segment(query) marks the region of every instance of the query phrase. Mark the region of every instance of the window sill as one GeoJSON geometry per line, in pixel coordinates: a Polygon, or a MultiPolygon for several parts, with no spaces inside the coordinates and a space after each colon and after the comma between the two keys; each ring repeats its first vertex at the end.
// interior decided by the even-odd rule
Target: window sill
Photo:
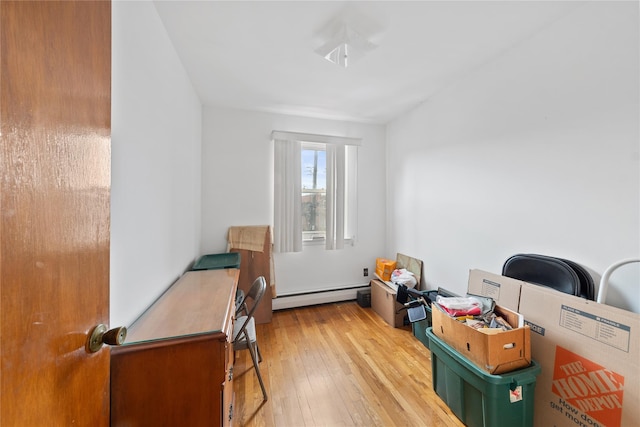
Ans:
{"type": "MultiPolygon", "coordinates": [[[[325,244],[325,238],[318,238],[320,239],[307,240],[303,240],[302,244],[304,245],[302,246],[320,246],[320,245],[324,246],[325,244]]],[[[346,239],[345,237],[344,242],[345,246],[353,246],[355,241],[356,240],[352,238],[346,239]]]]}

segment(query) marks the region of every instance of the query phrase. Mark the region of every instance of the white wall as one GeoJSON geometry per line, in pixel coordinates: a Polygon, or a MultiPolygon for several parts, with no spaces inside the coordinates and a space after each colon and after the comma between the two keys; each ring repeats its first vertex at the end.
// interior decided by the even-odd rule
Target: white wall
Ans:
{"type": "MultiPolygon", "coordinates": [[[[607,266],[620,259],[640,256],[639,87],[639,54],[638,3],[588,2],[432,98],[388,126],[388,188],[388,252],[404,252],[425,261],[425,278],[429,288],[441,286],[460,293],[465,292],[469,268],[477,268],[499,273],[506,258],[517,253],[538,253],[571,259],[594,271],[597,281],[607,266]]],[[[612,276],[607,303],[640,312],[639,270],[630,265],[612,276]]]]}
{"type": "Polygon", "coordinates": [[[185,72],[152,2],[113,1],[112,6],[112,168],[111,233],[111,325],[129,325],[178,277],[187,269],[198,254],[200,242],[200,190],[201,104],[185,72]]]}
{"type": "Polygon", "coordinates": [[[363,268],[367,267],[372,276],[376,256],[390,256],[385,251],[384,227],[385,223],[384,193],[385,181],[385,128],[381,126],[216,108],[205,108],[203,113],[202,186],[202,254],[224,252],[226,248],[227,231],[230,226],[273,225],[273,144],[270,139],[271,131],[278,130],[364,138],[358,153],[358,174],[359,186],[358,209],[358,240],[356,244],[337,251],[325,251],[323,246],[306,246],[302,253],[274,254],[275,271],[278,296],[366,284],[370,278],[363,277],[363,268]]]}

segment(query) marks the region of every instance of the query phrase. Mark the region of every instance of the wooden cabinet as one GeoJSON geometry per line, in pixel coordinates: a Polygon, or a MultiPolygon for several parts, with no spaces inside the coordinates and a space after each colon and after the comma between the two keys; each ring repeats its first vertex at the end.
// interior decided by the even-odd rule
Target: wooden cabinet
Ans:
{"type": "Polygon", "coordinates": [[[125,344],[111,349],[111,426],[206,425],[230,425],[233,412],[233,349],[232,340],[235,305],[234,300],[239,274],[239,269],[189,271],[175,283],[130,327],[125,344]]]}

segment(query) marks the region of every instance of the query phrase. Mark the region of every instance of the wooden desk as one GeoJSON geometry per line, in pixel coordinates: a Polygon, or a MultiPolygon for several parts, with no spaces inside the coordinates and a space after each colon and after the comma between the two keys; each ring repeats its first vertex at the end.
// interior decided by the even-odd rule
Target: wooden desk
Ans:
{"type": "Polygon", "coordinates": [[[171,286],[129,329],[125,345],[111,348],[111,426],[148,426],[171,425],[197,426],[206,425],[231,425],[233,398],[233,351],[232,340],[236,290],[239,273],[238,269],[189,271],[171,286]]]}

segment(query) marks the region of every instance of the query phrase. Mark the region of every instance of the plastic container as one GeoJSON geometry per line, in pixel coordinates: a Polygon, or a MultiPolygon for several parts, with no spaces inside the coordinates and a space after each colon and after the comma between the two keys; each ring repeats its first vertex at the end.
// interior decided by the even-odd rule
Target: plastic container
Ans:
{"type": "Polygon", "coordinates": [[[378,276],[384,281],[388,281],[391,279],[391,275],[393,271],[396,267],[396,261],[391,260],[382,258],[376,258],[376,267],[375,271],[378,276]]]}
{"type": "Polygon", "coordinates": [[[191,270],[210,270],[232,268],[240,268],[240,252],[230,252],[228,253],[212,254],[204,255],[197,260],[192,267],[191,270]]]}
{"type": "Polygon", "coordinates": [[[370,288],[368,289],[358,290],[357,293],[357,302],[359,306],[364,308],[371,307],[371,290],[370,288]]]}
{"type": "Polygon", "coordinates": [[[433,388],[437,394],[467,427],[500,427],[509,426],[528,427],[533,426],[534,406],[534,395],[536,378],[542,368],[534,361],[526,368],[509,372],[502,375],[492,375],[485,372],[433,334],[432,328],[427,328],[425,333],[429,341],[429,346],[432,356],[432,378],[433,388]]]}

